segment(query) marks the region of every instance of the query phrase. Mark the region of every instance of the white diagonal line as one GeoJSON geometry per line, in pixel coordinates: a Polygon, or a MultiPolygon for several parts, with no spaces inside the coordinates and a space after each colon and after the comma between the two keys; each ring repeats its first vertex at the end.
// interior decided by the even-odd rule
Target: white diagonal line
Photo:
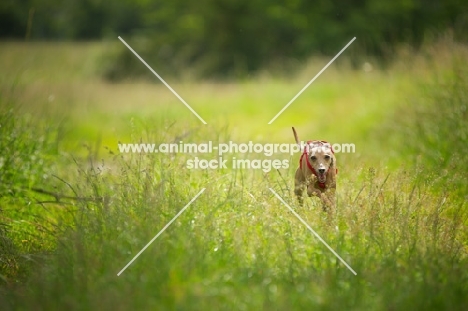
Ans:
{"type": "Polygon", "coordinates": [[[124,272],[144,251],[165,231],[187,208],[207,189],[203,188],[183,209],[170,221],[169,221],[163,229],[144,247],[117,275],[118,276],[124,272]]]}
{"type": "Polygon", "coordinates": [[[354,275],[357,275],[357,273],[339,256],[322,238],[304,221],[287,203],[271,188],[269,188],[272,193],[293,213],[318,239],[339,259],[354,275]]]}
{"type": "Polygon", "coordinates": [[[319,77],[329,66],[330,65],[349,47],[356,38],[355,36],[334,58],[311,80],[310,80],[308,84],[302,88],[300,92],[292,99],[290,100],[288,104],[284,107],[283,108],[268,124],[271,124],[292,104],[302,93],[308,87],[319,77]]]}
{"type": "Polygon", "coordinates": [[[160,81],[181,101],[195,116],[199,118],[202,123],[206,125],[207,124],[195,111],[190,105],[186,103],[184,99],[176,92],[171,88],[169,84],[165,82],[165,80],[152,69],[135,51],[119,36],[119,40],[140,60],[160,81]]]}

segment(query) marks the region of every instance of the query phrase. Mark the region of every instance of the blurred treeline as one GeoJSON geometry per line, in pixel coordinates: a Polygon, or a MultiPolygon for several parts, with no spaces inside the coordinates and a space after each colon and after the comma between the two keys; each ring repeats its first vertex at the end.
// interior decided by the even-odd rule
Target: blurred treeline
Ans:
{"type": "MultiPolygon", "coordinates": [[[[263,69],[291,69],[313,54],[334,55],[354,37],[358,37],[349,56],[358,64],[360,55],[372,56],[383,62],[391,60],[395,47],[404,44],[417,48],[424,42],[430,40],[442,32],[451,31],[456,41],[468,41],[468,1],[464,0],[321,0],[315,1],[307,0],[273,1],[259,0],[120,0],[114,1],[92,0],[1,0],[0,5],[0,37],[33,40],[91,40],[122,37],[149,63],[163,73],[177,75],[189,67],[199,76],[240,76],[263,69]]],[[[120,50],[108,55],[106,65],[106,76],[113,80],[148,73],[122,45],[120,50]]]]}

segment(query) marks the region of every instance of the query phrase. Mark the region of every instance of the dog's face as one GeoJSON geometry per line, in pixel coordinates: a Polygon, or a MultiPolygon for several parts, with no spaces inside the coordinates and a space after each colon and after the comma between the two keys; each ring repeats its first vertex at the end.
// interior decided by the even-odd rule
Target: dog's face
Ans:
{"type": "Polygon", "coordinates": [[[317,174],[318,179],[320,183],[325,183],[327,178],[327,174],[334,165],[334,156],[331,145],[327,143],[328,144],[316,145],[309,145],[308,150],[308,155],[309,161],[317,174]]]}

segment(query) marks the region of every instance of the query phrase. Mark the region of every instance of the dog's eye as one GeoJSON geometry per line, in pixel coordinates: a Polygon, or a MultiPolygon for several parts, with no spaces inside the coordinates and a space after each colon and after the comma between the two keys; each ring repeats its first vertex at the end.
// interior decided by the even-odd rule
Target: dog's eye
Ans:
{"type": "Polygon", "coordinates": [[[316,156],[311,156],[311,160],[314,161],[317,159],[316,156]]]}
{"type": "Polygon", "coordinates": [[[330,160],[331,157],[329,155],[325,155],[325,158],[326,160],[330,160]]]}

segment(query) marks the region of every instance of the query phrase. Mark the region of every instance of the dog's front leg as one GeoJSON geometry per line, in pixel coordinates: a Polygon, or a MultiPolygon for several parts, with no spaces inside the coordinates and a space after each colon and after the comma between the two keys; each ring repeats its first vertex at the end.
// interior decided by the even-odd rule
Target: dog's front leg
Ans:
{"type": "Polygon", "coordinates": [[[303,206],[303,191],[305,187],[305,184],[302,182],[296,180],[295,183],[295,187],[294,192],[296,196],[300,206],[303,206]]]}
{"type": "Polygon", "coordinates": [[[326,213],[328,211],[332,213],[336,206],[335,203],[335,192],[333,188],[322,193],[321,194],[320,198],[321,198],[323,205],[323,209],[326,213]]]}
{"type": "Polygon", "coordinates": [[[321,192],[320,190],[315,188],[313,184],[314,183],[309,183],[307,189],[307,193],[309,197],[316,196],[319,198],[321,198],[321,192]]]}
{"type": "Polygon", "coordinates": [[[299,168],[296,170],[295,177],[295,185],[294,192],[297,197],[298,201],[300,206],[303,206],[303,192],[306,185],[304,176],[301,170],[299,168]]]}

